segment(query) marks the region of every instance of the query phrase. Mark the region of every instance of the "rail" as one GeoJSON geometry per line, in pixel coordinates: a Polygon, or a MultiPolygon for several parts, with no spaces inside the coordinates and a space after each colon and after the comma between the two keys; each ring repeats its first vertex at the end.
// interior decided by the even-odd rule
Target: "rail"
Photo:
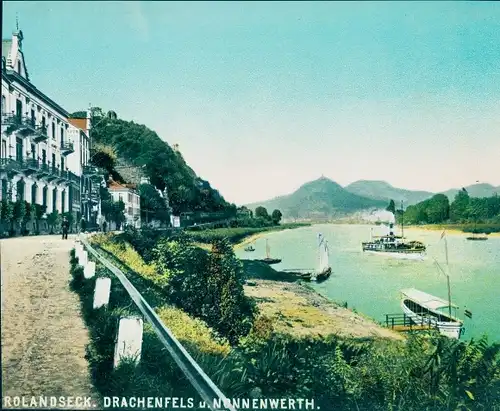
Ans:
{"type": "Polygon", "coordinates": [[[420,317],[420,320],[417,320],[406,314],[386,314],[386,318],[385,323],[386,327],[394,330],[403,332],[407,331],[411,331],[426,330],[436,328],[430,317],[426,317],[424,316],[420,317]]]}
{"type": "Polygon", "coordinates": [[[149,305],[139,292],[120,270],[103,257],[92,247],[84,236],[80,236],[80,240],[88,251],[92,255],[118,278],[131,298],[144,316],[151,324],[158,337],[179,367],[198,393],[209,409],[213,411],[220,411],[220,408],[215,408],[215,403],[223,404],[223,410],[227,410],[236,411],[225,396],[200,367],[167,327],[163,323],[156,313],[149,305]]]}

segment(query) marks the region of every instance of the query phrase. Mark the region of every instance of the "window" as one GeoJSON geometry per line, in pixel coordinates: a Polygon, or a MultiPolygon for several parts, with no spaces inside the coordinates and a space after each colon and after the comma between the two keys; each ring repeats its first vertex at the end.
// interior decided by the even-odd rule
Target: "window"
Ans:
{"type": "Polygon", "coordinates": [[[71,186],[69,186],[68,189],[68,196],[69,210],[67,210],[71,213],[73,210],[74,192],[74,188],[71,186]]]}
{"type": "Polygon", "coordinates": [[[25,196],[24,195],[25,187],[25,183],[23,179],[22,179],[17,182],[16,187],[17,191],[16,196],[17,197],[16,200],[19,201],[24,201],[25,196]]]}
{"type": "Polygon", "coordinates": [[[66,194],[66,190],[64,190],[63,192],[62,190],[61,201],[62,204],[61,209],[61,213],[64,213],[65,211],[65,204],[66,194]]]}
{"type": "Polygon", "coordinates": [[[36,203],[37,199],[37,195],[38,187],[35,182],[35,184],[32,184],[31,189],[31,203],[34,204],[36,203]]]}
{"type": "Polygon", "coordinates": [[[1,105],[1,112],[2,114],[6,113],[6,98],[3,94],[2,96],[1,105]]]}
{"type": "Polygon", "coordinates": [[[61,171],[64,171],[65,169],[65,161],[63,156],[61,156],[61,171]]]}
{"type": "Polygon", "coordinates": [[[17,101],[16,99],[16,117],[19,119],[21,119],[22,115],[23,107],[22,101],[18,99],[17,101]]]}
{"type": "Polygon", "coordinates": [[[63,145],[64,141],[64,128],[61,127],[60,132],[60,140],[61,146],[63,145]]]}
{"type": "Polygon", "coordinates": [[[7,147],[7,142],[6,140],[2,140],[1,147],[1,158],[8,158],[7,147]]]}
{"type": "Polygon", "coordinates": [[[122,201],[123,203],[123,198],[122,194],[119,194],[119,201],[122,201]]]}
{"type": "Polygon", "coordinates": [[[46,149],[42,149],[42,164],[46,164],[46,149]]]}
{"type": "Polygon", "coordinates": [[[42,204],[46,209],[47,205],[47,199],[48,187],[46,186],[44,186],[42,192],[42,204]]]}
{"type": "Polygon", "coordinates": [[[56,133],[55,122],[52,122],[52,139],[55,139],[56,137],[56,133]]]}
{"type": "Polygon", "coordinates": [[[34,128],[35,125],[35,111],[33,108],[31,111],[31,123],[34,128]]]}
{"type": "Polygon", "coordinates": [[[36,159],[36,148],[35,144],[31,144],[31,151],[32,159],[36,159]]]}
{"type": "Polygon", "coordinates": [[[17,65],[17,69],[19,74],[21,74],[21,62],[22,61],[18,60],[17,65]]]}
{"type": "Polygon", "coordinates": [[[133,199],[132,201],[132,195],[130,192],[128,195],[128,202],[131,203],[132,203],[133,199]]]}
{"type": "Polygon", "coordinates": [[[23,156],[23,141],[21,138],[17,137],[16,140],[16,161],[21,162],[22,162],[23,156]]]}
{"type": "Polygon", "coordinates": [[[133,215],[133,211],[132,207],[128,207],[128,215],[132,216],[133,215]]]}
{"type": "Polygon", "coordinates": [[[57,190],[55,187],[52,192],[52,212],[56,211],[57,209],[57,190]]]}

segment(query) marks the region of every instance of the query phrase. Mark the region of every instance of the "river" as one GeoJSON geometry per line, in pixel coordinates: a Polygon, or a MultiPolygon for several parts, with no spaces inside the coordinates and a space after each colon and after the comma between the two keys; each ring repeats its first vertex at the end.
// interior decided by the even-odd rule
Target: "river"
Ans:
{"type": "MultiPolygon", "coordinates": [[[[369,240],[371,227],[367,225],[340,225],[326,224],[269,233],[257,239],[254,244],[256,252],[248,253],[239,248],[236,253],[239,258],[265,258],[265,243],[268,238],[272,257],[282,258],[282,263],[272,266],[277,270],[316,267],[318,258],[317,245],[317,234],[322,233],[329,242],[330,262],[333,272],[328,280],[320,284],[311,283],[318,292],[336,301],[347,302],[348,306],[378,321],[385,321],[385,314],[401,313],[399,291],[404,288],[416,288],[447,300],[446,277],[439,272],[433,258],[446,270],[444,241],[440,231],[413,229],[405,230],[405,236],[410,240],[418,240],[427,245],[427,258],[423,261],[401,260],[374,254],[361,252],[361,242],[369,240]]],[[[460,308],[457,312],[458,317],[464,319],[465,331],[464,339],[476,338],[486,333],[491,341],[500,341],[500,236],[490,237],[488,241],[466,241],[466,235],[459,233],[447,233],[452,299],[460,308]],[[465,308],[472,312],[472,320],[463,316],[465,308]]],[[[373,226],[375,235],[386,233],[383,226],[373,226]]]]}

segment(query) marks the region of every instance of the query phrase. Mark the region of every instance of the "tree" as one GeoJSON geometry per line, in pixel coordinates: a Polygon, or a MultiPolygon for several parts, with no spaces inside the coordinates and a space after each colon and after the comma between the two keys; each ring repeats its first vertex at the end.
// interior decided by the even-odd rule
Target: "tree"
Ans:
{"type": "MultiPolygon", "coordinates": [[[[22,224],[25,218],[26,214],[26,202],[24,201],[19,200],[14,203],[14,220],[19,227],[21,230],[22,228],[22,224]]],[[[13,230],[14,232],[14,227],[13,230]]]]}
{"type": "Polygon", "coordinates": [[[255,306],[250,298],[245,296],[243,288],[243,273],[241,264],[235,256],[231,246],[226,240],[218,240],[213,243],[212,250],[209,254],[205,251],[195,246],[186,237],[180,237],[174,241],[164,240],[159,241],[152,253],[160,273],[161,282],[167,284],[166,288],[170,301],[187,312],[203,320],[232,343],[236,344],[241,336],[245,335],[250,331],[255,314],[255,306]]]}
{"type": "Polygon", "coordinates": [[[269,215],[266,208],[261,206],[260,206],[255,209],[255,217],[257,218],[261,217],[259,218],[269,219],[269,215]]]}
{"type": "Polygon", "coordinates": [[[153,185],[149,184],[142,184],[138,186],[138,192],[140,196],[141,208],[141,214],[143,214],[143,221],[149,222],[154,219],[164,222],[168,222],[170,217],[166,204],[164,199],[153,185]]]}
{"type": "Polygon", "coordinates": [[[1,217],[2,221],[9,227],[9,231],[12,232],[12,225],[14,217],[14,204],[12,201],[2,200],[2,204],[1,217]]]}
{"type": "Polygon", "coordinates": [[[47,223],[50,228],[50,234],[54,234],[54,227],[58,225],[60,220],[59,212],[56,210],[51,213],[47,215],[47,223]]]}
{"type": "Polygon", "coordinates": [[[460,222],[468,218],[468,209],[470,198],[468,192],[464,189],[463,189],[457,193],[454,200],[450,206],[450,219],[456,222],[460,222]]]}
{"type": "Polygon", "coordinates": [[[273,222],[273,223],[277,225],[281,221],[282,215],[281,211],[277,209],[275,209],[272,213],[271,217],[273,222]]]}
{"type": "Polygon", "coordinates": [[[396,211],[395,204],[394,200],[391,199],[387,208],[386,207],[386,211],[388,211],[394,214],[395,216],[396,211]]]}
{"type": "Polygon", "coordinates": [[[121,225],[126,221],[126,217],[124,212],[125,208],[125,205],[123,201],[119,200],[118,202],[113,202],[111,209],[111,221],[114,221],[117,227],[117,229],[120,229],[121,225]]]}

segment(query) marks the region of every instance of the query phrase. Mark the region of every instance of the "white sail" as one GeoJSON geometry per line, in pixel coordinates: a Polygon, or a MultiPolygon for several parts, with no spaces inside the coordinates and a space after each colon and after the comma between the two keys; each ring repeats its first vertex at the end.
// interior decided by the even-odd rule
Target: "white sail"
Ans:
{"type": "Polygon", "coordinates": [[[321,273],[325,271],[329,268],[329,255],[327,241],[323,239],[322,240],[319,247],[319,263],[318,272],[321,273]]]}

